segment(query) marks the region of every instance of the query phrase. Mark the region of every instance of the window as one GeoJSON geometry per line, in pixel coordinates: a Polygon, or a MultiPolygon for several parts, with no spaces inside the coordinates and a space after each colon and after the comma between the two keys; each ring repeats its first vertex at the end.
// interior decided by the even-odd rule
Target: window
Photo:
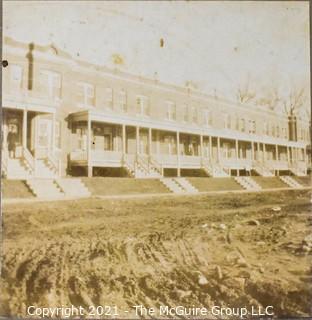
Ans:
{"type": "Polygon", "coordinates": [[[287,138],[287,130],[284,126],[282,129],[282,136],[283,138],[287,138]]]}
{"type": "Polygon", "coordinates": [[[182,107],[183,117],[183,122],[188,122],[189,116],[188,118],[189,114],[188,111],[188,107],[185,103],[182,107]]]}
{"type": "Polygon", "coordinates": [[[249,133],[254,134],[256,133],[256,122],[253,120],[249,120],[249,133]]]}
{"type": "Polygon", "coordinates": [[[276,126],[272,125],[272,131],[271,132],[273,137],[275,137],[276,133],[275,132],[275,127],[276,126]]]}
{"type": "Polygon", "coordinates": [[[48,94],[49,98],[53,98],[53,99],[62,97],[61,96],[61,76],[59,73],[47,70],[43,70],[41,71],[42,85],[47,94],[48,94]]]}
{"type": "Polygon", "coordinates": [[[105,106],[110,109],[113,109],[113,89],[111,88],[106,88],[105,91],[105,106]]]}
{"type": "Polygon", "coordinates": [[[55,123],[55,147],[59,149],[61,148],[61,123],[62,122],[58,121],[56,122],[55,123]]]}
{"type": "Polygon", "coordinates": [[[82,101],[83,106],[94,106],[95,101],[94,100],[95,94],[94,90],[94,86],[92,84],[86,83],[79,83],[82,89],[81,92],[83,99],[83,103],[82,101]]]}
{"type": "Polygon", "coordinates": [[[122,90],[119,93],[119,107],[123,112],[127,112],[127,95],[126,91],[122,90]]]}
{"type": "Polygon", "coordinates": [[[240,131],[245,132],[245,119],[241,118],[240,121],[240,131]]]}
{"type": "Polygon", "coordinates": [[[192,120],[193,123],[197,123],[198,121],[198,111],[196,107],[195,106],[191,108],[191,112],[192,120]]]}
{"type": "Polygon", "coordinates": [[[230,129],[231,127],[231,119],[230,115],[226,114],[224,116],[224,128],[226,129],[230,129]]]}
{"type": "Polygon", "coordinates": [[[278,126],[276,126],[276,137],[280,137],[280,127],[278,126]]]}
{"type": "Polygon", "coordinates": [[[267,122],[264,122],[264,127],[263,131],[265,135],[269,135],[269,127],[267,122]]]}
{"type": "Polygon", "coordinates": [[[17,65],[11,65],[10,68],[10,78],[11,84],[14,89],[20,89],[22,86],[22,80],[23,70],[21,66],[17,65]]]}
{"type": "Polygon", "coordinates": [[[149,114],[149,102],[147,97],[145,96],[137,96],[136,100],[137,114],[140,115],[148,116],[149,114]]]}
{"type": "Polygon", "coordinates": [[[166,119],[168,120],[172,120],[170,121],[176,120],[176,107],[175,103],[171,102],[172,101],[167,101],[166,104],[166,119]]]}
{"type": "Polygon", "coordinates": [[[205,111],[204,109],[204,124],[207,126],[211,126],[212,124],[212,115],[210,110],[206,109],[205,111]]]}

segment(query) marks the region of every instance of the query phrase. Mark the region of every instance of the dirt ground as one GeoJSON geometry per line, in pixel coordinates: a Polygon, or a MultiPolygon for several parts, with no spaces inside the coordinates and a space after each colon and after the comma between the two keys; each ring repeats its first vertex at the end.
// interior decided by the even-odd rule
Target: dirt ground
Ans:
{"type": "MultiPolygon", "coordinates": [[[[142,199],[108,200],[99,199],[27,204],[7,204],[3,209],[3,251],[0,316],[26,316],[26,309],[28,305],[51,307],[62,306],[117,305],[120,310],[131,310],[133,305],[142,305],[149,307],[164,305],[173,306],[204,306],[209,308],[214,305],[236,307],[264,306],[273,305],[275,316],[311,316],[312,286],[311,256],[312,252],[312,225],[310,192],[297,190],[247,194],[205,195],[142,199]]],[[[126,316],[121,312],[118,318],[131,317],[131,313],[126,316]]]]}

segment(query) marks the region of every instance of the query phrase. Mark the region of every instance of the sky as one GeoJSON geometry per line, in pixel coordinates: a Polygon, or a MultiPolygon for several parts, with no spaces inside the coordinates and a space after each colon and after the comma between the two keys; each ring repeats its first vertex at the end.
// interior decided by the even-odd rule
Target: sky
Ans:
{"type": "Polygon", "coordinates": [[[41,44],[52,44],[80,59],[101,65],[183,86],[189,83],[201,91],[234,99],[238,88],[244,87],[248,82],[255,92],[261,92],[271,86],[277,86],[283,95],[287,95],[291,89],[304,87],[309,98],[310,77],[309,38],[309,2],[265,2],[181,1],[175,2],[157,1],[3,1],[3,35],[12,37],[16,40],[41,44]]]}

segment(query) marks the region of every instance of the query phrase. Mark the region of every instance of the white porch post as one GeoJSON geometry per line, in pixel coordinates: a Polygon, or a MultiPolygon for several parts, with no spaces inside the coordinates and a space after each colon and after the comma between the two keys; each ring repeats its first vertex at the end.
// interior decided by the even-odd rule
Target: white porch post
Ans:
{"type": "Polygon", "coordinates": [[[87,124],[87,163],[88,177],[92,177],[92,167],[91,150],[91,120],[89,115],[88,113],[87,124]]]}
{"type": "Polygon", "coordinates": [[[137,156],[140,152],[140,128],[138,125],[136,128],[136,154],[137,156]]]}
{"type": "Polygon", "coordinates": [[[235,142],[236,158],[237,162],[239,159],[239,150],[238,145],[238,141],[236,138],[235,142]]]}
{"type": "Polygon", "coordinates": [[[203,146],[203,135],[200,135],[200,153],[201,161],[202,161],[204,157],[203,146]]]}
{"type": "Polygon", "coordinates": [[[177,149],[177,176],[180,177],[181,175],[180,160],[180,145],[179,132],[176,132],[177,149]]]}
{"type": "Polygon", "coordinates": [[[260,144],[261,143],[257,142],[257,161],[261,160],[260,159],[260,144]]]}
{"type": "Polygon", "coordinates": [[[124,159],[126,152],[126,127],[124,123],[122,126],[122,155],[124,159]]]}
{"type": "Polygon", "coordinates": [[[152,154],[152,130],[150,127],[148,130],[148,153],[150,157],[152,154]]]}
{"type": "Polygon", "coordinates": [[[217,137],[217,150],[218,160],[219,164],[221,162],[221,158],[220,143],[220,137],[217,137]]]}
{"type": "Polygon", "coordinates": [[[212,160],[212,138],[213,137],[209,136],[209,158],[211,162],[212,160]]]}
{"type": "Polygon", "coordinates": [[[278,147],[278,145],[275,145],[275,149],[276,157],[275,156],[276,160],[279,160],[278,147]]]}
{"type": "Polygon", "coordinates": [[[157,130],[156,133],[156,154],[159,155],[160,151],[160,137],[159,130],[157,130]]]}
{"type": "Polygon", "coordinates": [[[263,161],[265,164],[266,160],[266,150],[264,142],[263,144],[263,161]]]}
{"type": "Polygon", "coordinates": [[[254,143],[252,140],[251,145],[251,150],[252,152],[251,156],[251,160],[254,161],[255,159],[255,152],[254,143]]]}
{"type": "Polygon", "coordinates": [[[56,121],[56,117],[55,113],[53,113],[52,126],[52,153],[54,153],[55,149],[55,129],[56,121]]]}
{"type": "Polygon", "coordinates": [[[290,155],[289,148],[287,145],[286,149],[287,147],[287,161],[289,165],[290,162],[290,155]]]}
{"type": "Polygon", "coordinates": [[[23,110],[23,120],[22,137],[22,142],[23,148],[27,148],[27,110],[23,110]]]}

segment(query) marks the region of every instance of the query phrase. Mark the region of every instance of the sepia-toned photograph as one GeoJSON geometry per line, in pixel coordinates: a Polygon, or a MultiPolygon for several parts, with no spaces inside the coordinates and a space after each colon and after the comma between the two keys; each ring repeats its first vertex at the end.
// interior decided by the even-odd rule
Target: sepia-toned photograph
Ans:
{"type": "Polygon", "coordinates": [[[1,218],[0,319],[243,319],[312,317],[312,228],[310,34],[309,1],[25,1],[3,0],[2,5],[1,177],[1,218]]]}

